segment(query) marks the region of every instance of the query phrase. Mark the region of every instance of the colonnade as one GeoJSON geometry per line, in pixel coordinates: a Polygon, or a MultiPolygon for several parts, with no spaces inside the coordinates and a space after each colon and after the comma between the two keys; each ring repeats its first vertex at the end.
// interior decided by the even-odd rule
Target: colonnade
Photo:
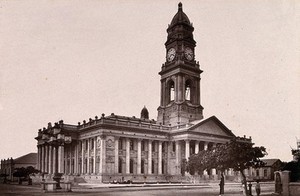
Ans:
{"type": "MultiPolygon", "coordinates": [[[[206,150],[217,145],[216,143],[186,139],[185,140],[167,141],[148,139],[122,137],[116,136],[112,136],[114,141],[106,144],[107,136],[96,136],[90,138],[82,139],[78,141],[72,141],[72,143],[67,145],[63,144],[57,146],[46,143],[38,146],[38,169],[42,172],[52,174],[56,172],[68,174],[93,174],[95,175],[108,173],[113,174],[121,173],[126,174],[158,174],[156,175],[166,174],[173,170],[172,174],[180,174],[180,165],[183,158],[188,159],[191,154],[197,153],[201,150],[206,150]],[[107,158],[108,158],[106,153],[107,145],[113,145],[109,147],[113,149],[113,165],[110,171],[108,171],[107,158]],[[169,161],[171,152],[177,169],[167,168],[170,166],[164,160],[169,161]],[[133,172],[131,160],[134,157],[135,167],[135,171],[133,172]],[[200,141],[202,145],[200,149],[200,141]],[[146,163],[148,167],[144,167],[146,163]],[[135,147],[133,150],[133,143],[135,147]]],[[[212,169],[211,174],[216,176],[216,170],[212,169]]],[[[206,170],[203,174],[207,174],[206,170]]]]}

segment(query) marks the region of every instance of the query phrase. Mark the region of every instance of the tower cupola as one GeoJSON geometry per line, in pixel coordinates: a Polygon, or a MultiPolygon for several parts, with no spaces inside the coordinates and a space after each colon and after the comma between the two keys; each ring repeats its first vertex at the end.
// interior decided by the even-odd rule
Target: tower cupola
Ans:
{"type": "Polygon", "coordinates": [[[191,25],[190,21],[186,14],[183,11],[182,7],[182,3],[180,2],[178,5],[178,11],[173,18],[171,22],[170,27],[172,27],[177,24],[182,24],[191,25]]]}

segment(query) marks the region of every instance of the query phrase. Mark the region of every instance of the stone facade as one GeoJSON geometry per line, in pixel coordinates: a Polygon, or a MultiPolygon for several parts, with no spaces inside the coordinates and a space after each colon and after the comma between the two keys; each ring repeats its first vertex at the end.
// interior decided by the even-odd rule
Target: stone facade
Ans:
{"type": "MultiPolygon", "coordinates": [[[[219,144],[225,143],[236,136],[219,120],[214,116],[204,119],[200,102],[200,75],[202,71],[199,64],[194,58],[194,50],[196,43],[193,38],[193,27],[183,10],[180,2],[177,12],[167,30],[168,36],[166,45],[166,61],[163,65],[160,73],[161,77],[161,102],[158,108],[158,121],[148,119],[149,115],[145,106],[142,110],[140,118],[120,116],[113,114],[106,116],[102,114],[101,118],[96,117],[75,125],[66,124],[62,121],[54,124],[49,123],[47,127],[40,129],[36,138],[38,142],[38,167],[42,172],[51,177],[55,173],[63,173],[65,177],[71,179],[82,178],[86,181],[106,182],[130,180],[136,182],[164,182],[168,181],[177,182],[183,180],[182,173],[182,160],[187,159],[191,154],[212,148],[219,144]]],[[[203,178],[207,179],[216,177],[218,173],[215,169],[204,172],[203,178]]],[[[249,143],[252,139],[242,138],[249,143]]],[[[231,170],[225,174],[234,175],[231,170]]]]}

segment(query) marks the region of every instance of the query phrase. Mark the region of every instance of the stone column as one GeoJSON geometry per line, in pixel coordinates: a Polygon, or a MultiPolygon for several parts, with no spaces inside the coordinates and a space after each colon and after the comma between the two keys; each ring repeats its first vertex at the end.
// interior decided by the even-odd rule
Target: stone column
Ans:
{"type": "Polygon", "coordinates": [[[152,140],[148,140],[148,174],[152,174],[152,140]]]}
{"type": "Polygon", "coordinates": [[[97,143],[95,142],[97,142],[97,138],[95,136],[94,141],[94,145],[93,154],[94,152],[93,161],[93,173],[96,174],[96,147],[97,143]]]}
{"type": "MultiPolygon", "coordinates": [[[[208,150],[208,142],[204,142],[204,149],[205,151],[208,150]]],[[[203,174],[205,175],[209,175],[208,174],[207,170],[204,170],[203,174]]]]}
{"type": "Polygon", "coordinates": [[[82,140],[81,145],[81,155],[82,153],[81,160],[81,172],[83,175],[84,171],[84,165],[85,159],[84,155],[85,157],[84,148],[84,140],[82,140]]]}
{"type": "Polygon", "coordinates": [[[114,142],[115,146],[115,162],[114,160],[115,164],[115,174],[117,174],[119,170],[119,137],[115,136],[114,138],[115,140],[115,144],[114,142]]]}
{"type": "Polygon", "coordinates": [[[73,161],[72,152],[72,144],[70,144],[68,148],[69,159],[68,172],[70,175],[72,172],[72,159],[73,161]]]}
{"type": "Polygon", "coordinates": [[[162,174],[162,141],[158,141],[158,175],[162,174]]]}
{"type": "Polygon", "coordinates": [[[42,145],[41,148],[41,171],[44,172],[45,172],[44,167],[45,158],[44,160],[45,157],[44,146],[44,145],[42,145]]]}
{"type": "Polygon", "coordinates": [[[87,173],[90,174],[90,138],[89,138],[86,140],[87,144],[87,166],[86,164],[87,169],[87,173]]]}
{"type": "Polygon", "coordinates": [[[57,147],[55,146],[53,146],[53,150],[52,157],[53,161],[52,168],[53,173],[57,173],[55,172],[59,170],[56,170],[56,167],[59,165],[56,165],[56,163],[57,159],[56,161],[57,157],[56,159],[57,147]]]}
{"type": "Polygon", "coordinates": [[[204,142],[204,150],[208,150],[208,142],[204,142]]]}
{"type": "Polygon", "coordinates": [[[64,173],[64,146],[63,144],[59,146],[58,149],[58,169],[59,173],[64,173]]]}
{"type": "Polygon", "coordinates": [[[137,139],[137,174],[141,174],[141,143],[142,139],[137,139]]]}
{"type": "Polygon", "coordinates": [[[100,160],[100,164],[99,173],[104,174],[106,171],[106,144],[105,139],[106,141],[106,136],[103,135],[99,137],[101,137],[101,145],[100,160]]]}
{"type": "Polygon", "coordinates": [[[178,97],[177,101],[179,101],[179,102],[184,100],[185,98],[185,92],[184,85],[182,79],[183,81],[182,75],[178,75],[178,80],[177,85],[178,85],[177,89],[178,87],[177,93],[178,91],[178,96],[176,97],[178,97]]]}
{"type": "Polygon", "coordinates": [[[49,145],[48,150],[49,151],[48,156],[49,157],[48,160],[48,173],[51,174],[53,173],[52,168],[52,163],[53,161],[52,156],[53,158],[52,151],[52,147],[53,146],[49,145]]]}
{"type": "Polygon", "coordinates": [[[46,145],[45,148],[45,172],[49,173],[48,171],[49,159],[48,161],[49,156],[48,145],[46,145]]]}
{"type": "Polygon", "coordinates": [[[190,155],[190,140],[186,139],[188,140],[185,140],[185,157],[188,162],[188,159],[190,155]]]}
{"type": "Polygon", "coordinates": [[[195,154],[198,154],[199,150],[199,141],[195,141],[195,154]]]}
{"type": "Polygon", "coordinates": [[[129,174],[130,172],[130,142],[129,138],[126,138],[126,161],[125,159],[126,165],[125,163],[126,167],[126,174],[129,174]]]}
{"type": "Polygon", "coordinates": [[[175,153],[176,159],[176,166],[177,170],[176,168],[176,174],[180,174],[181,173],[179,167],[180,169],[180,153],[179,155],[180,151],[180,141],[176,141],[175,143],[176,145],[176,149],[175,153]]]}
{"type": "Polygon", "coordinates": [[[74,174],[78,174],[78,141],[76,141],[74,149],[74,174]]]}
{"type": "MultiPolygon", "coordinates": [[[[212,175],[216,175],[216,169],[214,167],[212,170],[212,175]]],[[[213,148],[216,148],[216,143],[214,143],[213,146],[213,148]]]]}
{"type": "MultiPolygon", "coordinates": [[[[41,158],[40,151],[41,153],[39,145],[37,145],[37,161],[38,159],[37,164],[37,169],[40,170],[41,170],[40,165],[40,156],[41,158]]],[[[2,160],[1,161],[2,163],[2,160]]]]}

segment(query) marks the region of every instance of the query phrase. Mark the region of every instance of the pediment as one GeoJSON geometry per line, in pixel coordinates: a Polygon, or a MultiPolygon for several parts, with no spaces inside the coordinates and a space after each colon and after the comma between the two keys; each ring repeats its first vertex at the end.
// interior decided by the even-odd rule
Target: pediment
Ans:
{"type": "Polygon", "coordinates": [[[224,137],[235,137],[235,136],[221,121],[214,116],[211,117],[197,122],[188,129],[188,131],[199,133],[214,135],[224,137]]]}

